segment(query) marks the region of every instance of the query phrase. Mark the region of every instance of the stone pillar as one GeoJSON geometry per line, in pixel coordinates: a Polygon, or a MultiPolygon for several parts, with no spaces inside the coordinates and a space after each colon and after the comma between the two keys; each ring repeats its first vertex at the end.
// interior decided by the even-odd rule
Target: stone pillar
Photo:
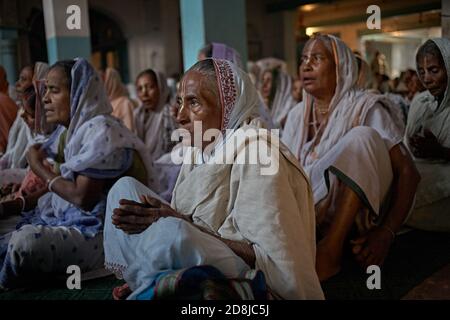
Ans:
{"type": "Polygon", "coordinates": [[[88,0],[43,0],[43,5],[47,45],[49,63],[52,64],[59,60],[72,59],[76,57],[83,57],[90,60],[91,53],[90,32],[88,10],[88,0]],[[80,22],[78,26],[77,22],[80,22]]]}
{"type": "Polygon", "coordinates": [[[10,85],[14,85],[16,81],[18,76],[17,55],[17,30],[13,29],[0,28],[0,63],[4,68],[7,74],[7,78],[10,85]]]}
{"type": "Polygon", "coordinates": [[[246,66],[247,58],[247,41],[245,0],[180,0],[180,6],[182,34],[184,71],[188,70],[197,60],[199,50],[208,42],[219,42],[224,43],[232,47],[239,52],[244,67],[246,66]]]}

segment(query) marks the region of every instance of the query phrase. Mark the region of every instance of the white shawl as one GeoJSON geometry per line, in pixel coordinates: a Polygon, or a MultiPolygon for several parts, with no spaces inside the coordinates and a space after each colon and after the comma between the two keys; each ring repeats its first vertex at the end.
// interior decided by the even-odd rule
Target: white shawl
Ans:
{"type": "MultiPolygon", "coordinates": [[[[184,214],[192,214],[195,223],[203,226],[227,239],[243,241],[251,243],[256,255],[256,267],[264,272],[268,284],[277,294],[286,299],[323,299],[323,294],[315,270],[315,216],[311,189],[307,177],[294,158],[283,145],[279,145],[281,152],[276,149],[271,149],[271,161],[279,162],[279,171],[273,175],[261,175],[261,164],[212,164],[194,165],[199,151],[193,148],[187,154],[175,187],[171,205],[178,211],[184,214]]],[[[258,129],[254,126],[245,124],[257,114],[258,94],[247,74],[224,60],[214,60],[224,114],[223,129],[258,129]]],[[[229,134],[225,140],[225,146],[216,146],[214,155],[221,159],[219,150],[227,150],[227,144],[232,142],[233,158],[237,158],[252,148],[257,141],[265,143],[268,148],[276,148],[274,136],[255,135],[247,144],[242,140],[239,145],[234,144],[234,134],[229,134]]]]}
{"type": "MultiPolygon", "coordinates": [[[[443,38],[432,39],[438,47],[442,55],[447,73],[447,87],[442,101],[439,105],[434,96],[427,90],[417,95],[412,102],[408,116],[405,139],[405,144],[409,146],[409,138],[416,134],[423,134],[425,128],[432,132],[442,146],[450,149],[450,40],[443,38]]],[[[442,199],[450,197],[450,163],[437,159],[415,159],[417,167],[422,177],[418,190],[417,195],[416,207],[418,208],[438,201],[442,199]]]]}
{"type": "Polygon", "coordinates": [[[439,106],[438,103],[434,96],[427,90],[417,95],[412,102],[408,116],[408,120],[406,132],[406,137],[409,138],[416,134],[422,133],[424,129],[430,130],[437,138],[440,143],[445,147],[450,148],[450,40],[443,38],[432,39],[439,48],[442,55],[447,73],[447,87],[442,101],[439,106]]]}
{"type": "Polygon", "coordinates": [[[170,139],[172,132],[175,128],[174,122],[170,114],[169,105],[166,103],[169,96],[169,89],[167,85],[166,79],[162,73],[154,71],[157,77],[157,83],[160,95],[158,105],[155,111],[149,110],[142,105],[134,110],[134,115],[136,132],[138,136],[145,144],[148,156],[154,161],[159,158],[164,154],[170,151],[171,142],[170,139]]]}
{"type": "MultiPolygon", "coordinates": [[[[366,125],[366,120],[370,110],[378,103],[387,111],[392,118],[393,124],[401,123],[401,119],[396,119],[401,116],[397,106],[381,95],[372,94],[358,89],[356,85],[358,77],[356,60],[352,52],[343,41],[336,37],[329,35],[332,41],[333,54],[336,66],[336,86],[335,93],[329,105],[330,115],[328,121],[320,126],[320,130],[324,131],[319,141],[317,134],[312,144],[307,144],[309,123],[312,122],[311,116],[313,97],[304,90],[304,100],[300,103],[290,112],[283,134],[283,141],[290,149],[300,161],[303,166],[311,165],[315,161],[323,156],[351,129],[357,126],[366,125]]],[[[402,128],[398,128],[398,132],[402,132],[402,128]]],[[[384,137],[385,133],[380,135],[384,137]]]]}

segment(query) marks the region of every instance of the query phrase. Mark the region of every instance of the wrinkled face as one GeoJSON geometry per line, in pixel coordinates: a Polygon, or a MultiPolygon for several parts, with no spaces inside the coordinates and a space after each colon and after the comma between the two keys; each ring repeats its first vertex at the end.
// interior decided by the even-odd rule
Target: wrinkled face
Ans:
{"type": "Polygon", "coordinates": [[[43,100],[45,107],[44,107],[46,119],[48,123],[60,124],[66,127],[68,127],[70,123],[70,95],[68,85],[68,80],[64,72],[61,68],[52,68],[47,75],[45,94],[43,100]]]}
{"type": "MultiPolygon", "coordinates": [[[[180,124],[180,127],[189,131],[191,138],[191,146],[194,141],[194,121],[202,121],[202,136],[209,129],[214,129],[221,130],[222,118],[222,113],[218,98],[208,87],[206,83],[207,77],[196,71],[189,71],[183,78],[177,93],[177,106],[179,110],[176,121],[180,124]]],[[[203,150],[212,141],[201,142],[203,150]]]]}
{"type": "Polygon", "coordinates": [[[29,87],[32,85],[33,71],[30,67],[26,67],[24,68],[23,68],[15,85],[16,92],[20,95],[29,87]]]}
{"type": "Polygon", "coordinates": [[[261,94],[264,99],[270,98],[269,97],[272,89],[273,83],[273,76],[272,72],[268,71],[265,71],[263,75],[262,81],[261,94]]]}
{"type": "Polygon", "coordinates": [[[438,58],[433,55],[427,54],[422,58],[417,61],[418,73],[420,79],[425,88],[430,91],[433,96],[442,98],[445,93],[447,86],[447,73],[445,67],[440,62],[438,58]]]}
{"type": "Polygon", "coordinates": [[[21,117],[30,129],[32,131],[34,131],[35,127],[35,111],[29,104],[27,100],[27,99],[22,98],[22,106],[20,115],[21,117]]]}
{"type": "Polygon", "coordinates": [[[300,63],[299,72],[302,85],[306,92],[317,98],[326,97],[333,97],[336,86],[336,66],[333,57],[321,40],[314,40],[305,45],[300,63]]]}
{"type": "Polygon", "coordinates": [[[302,99],[302,84],[300,80],[298,79],[293,82],[292,91],[292,95],[294,99],[296,102],[300,102],[302,99]]]}
{"type": "Polygon", "coordinates": [[[155,110],[158,106],[159,99],[160,97],[160,93],[158,85],[156,79],[149,74],[145,74],[137,79],[136,83],[137,93],[138,97],[144,106],[145,107],[151,110],[155,110]]]}

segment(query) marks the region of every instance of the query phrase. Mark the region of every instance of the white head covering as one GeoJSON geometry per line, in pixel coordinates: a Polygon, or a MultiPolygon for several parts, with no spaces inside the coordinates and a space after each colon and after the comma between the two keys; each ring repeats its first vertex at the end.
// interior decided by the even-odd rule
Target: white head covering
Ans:
{"type": "Polygon", "coordinates": [[[231,129],[236,129],[242,125],[245,121],[257,117],[258,109],[260,102],[257,91],[250,79],[247,73],[235,65],[226,60],[218,59],[212,59],[215,67],[217,78],[223,117],[222,118],[222,130],[231,129]]]}
{"type": "MultiPolygon", "coordinates": [[[[61,165],[61,175],[68,179],[74,179],[74,173],[84,173],[88,176],[95,178],[115,178],[126,170],[130,164],[130,152],[124,155],[123,150],[138,150],[150,174],[150,167],[143,151],[145,147],[139,139],[133,134],[117,119],[111,116],[112,109],[103,84],[92,66],[84,58],[77,58],[71,70],[72,84],[70,98],[70,123],[68,127],[64,152],[65,163],[61,165]]],[[[60,139],[56,131],[52,136],[52,139],[60,139]]]]}
{"type": "Polygon", "coordinates": [[[105,74],[105,88],[107,93],[110,100],[111,101],[117,98],[125,96],[129,96],[127,90],[122,82],[119,72],[116,69],[112,68],[107,68],[105,74]]]}
{"type": "MultiPolygon", "coordinates": [[[[301,161],[303,165],[307,165],[312,161],[319,158],[329,150],[352,128],[362,124],[365,120],[370,109],[379,101],[386,108],[393,118],[394,123],[401,123],[401,119],[395,119],[402,116],[397,107],[392,104],[387,98],[360,90],[356,86],[358,78],[357,62],[353,53],[343,41],[332,35],[326,35],[331,41],[332,53],[336,67],[336,86],[335,93],[329,105],[329,117],[328,121],[322,124],[320,130],[324,130],[319,142],[318,140],[311,144],[311,148],[306,149],[302,149],[306,142],[308,135],[308,129],[310,121],[313,97],[304,90],[304,99],[301,103],[303,112],[301,121],[303,121],[299,135],[294,138],[301,140],[293,145],[299,146],[300,150],[293,150],[301,161]],[[313,150],[316,145],[314,157],[308,157],[313,150]]],[[[316,141],[320,135],[316,135],[316,141]]]]}
{"type": "Polygon", "coordinates": [[[406,137],[411,137],[416,134],[421,134],[424,129],[430,130],[437,138],[440,143],[445,147],[450,148],[450,40],[443,38],[433,38],[432,41],[436,44],[440,51],[444,62],[447,74],[447,87],[442,101],[438,106],[438,102],[434,96],[427,90],[422,93],[418,94],[411,104],[406,131],[406,137]]]}
{"type": "MultiPolygon", "coordinates": [[[[25,168],[27,165],[26,156],[26,152],[29,146],[37,142],[42,142],[41,136],[35,141],[33,137],[33,133],[28,126],[23,120],[19,112],[9,132],[7,150],[0,160],[0,168],[4,169],[9,168],[13,169],[20,168],[25,168]]],[[[36,94],[35,117],[35,133],[40,134],[48,134],[53,131],[54,127],[46,124],[45,115],[42,111],[42,100],[45,85],[43,80],[48,72],[48,64],[41,62],[37,62],[34,67],[33,82],[36,94]]]]}
{"type": "Polygon", "coordinates": [[[170,139],[172,132],[175,128],[175,125],[170,113],[169,107],[167,103],[170,92],[165,76],[160,72],[154,71],[159,91],[159,100],[155,110],[150,110],[142,104],[134,110],[134,113],[136,132],[138,136],[145,144],[149,157],[154,160],[158,159],[162,155],[170,151],[171,143],[170,139]]]}
{"type": "Polygon", "coordinates": [[[49,135],[55,130],[56,126],[51,124],[47,123],[45,114],[44,109],[43,98],[45,94],[45,79],[49,70],[49,67],[47,63],[37,62],[35,66],[33,78],[33,83],[35,90],[36,94],[35,117],[35,134],[49,135]]]}
{"type": "Polygon", "coordinates": [[[282,122],[286,119],[287,115],[295,104],[292,94],[292,78],[286,73],[280,70],[278,73],[277,79],[274,79],[276,88],[276,92],[272,103],[271,112],[272,119],[275,126],[279,128],[283,127],[282,122]]]}

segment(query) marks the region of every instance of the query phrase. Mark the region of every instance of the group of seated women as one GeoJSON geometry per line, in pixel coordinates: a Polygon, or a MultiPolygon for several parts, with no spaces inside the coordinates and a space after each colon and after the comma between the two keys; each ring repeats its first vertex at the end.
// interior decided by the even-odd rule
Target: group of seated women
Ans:
{"type": "MultiPolygon", "coordinates": [[[[141,72],[136,79],[137,94],[142,104],[137,105],[130,99],[117,74],[110,69],[102,77],[84,58],[58,62],[49,68],[44,78],[45,88],[41,89],[39,82],[23,91],[20,116],[33,134],[40,131],[42,138],[26,147],[25,157],[28,166],[19,182],[0,203],[0,224],[14,216],[18,224],[0,233],[0,288],[5,290],[31,285],[36,279],[64,275],[69,265],[77,265],[85,272],[106,268],[124,280],[125,284],[113,291],[115,299],[157,299],[170,295],[203,298],[219,297],[257,299],[324,299],[321,283],[339,272],[344,251],[348,246],[362,267],[382,265],[397,233],[406,222],[421,224],[424,216],[445,207],[450,195],[450,118],[450,41],[435,38],[422,45],[417,54],[417,72],[427,90],[412,101],[406,128],[400,125],[398,107],[385,96],[369,92],[357,85],[360,70],[353,52],[339,38],[329,35],[315,35],[306,43],[301,57],[299,74],[303,90],[303,101],[293,107],[273,104],[275,91],[267,87],[267,97],[261,96],[248,74],[231,61],[212,57],[199,61],[184,74],[177,90],[175,112],[170,111],[167,84],[163,75],[151,69],[141,72]],[[203,140],[182,139],[183,163],[168,197],[162,196],[158,160],[173,147],[172,132],[175,128],[195,137],[199,122],[203,140]],[[262,163],[220,162],[225,149],[233,159],[240,159],[256,145],[272,151],[269,158],[278,163],[276,174],[261,175],[262,163]],[[283,129],[281,143],[273,133],[262,135],[270,124],[263,119],[268,114],[275,126],[283,129]],[[238,140],[235,135],[256,131],[256,137],[238,140]],[[210,129],[223,134],[221,138],[207,139],[210,129]],[[37,130],[43,121],[50,130],[37,130]]],[[[265,77],[283,77],[277,72],[263,72],[265,77]]]]}

